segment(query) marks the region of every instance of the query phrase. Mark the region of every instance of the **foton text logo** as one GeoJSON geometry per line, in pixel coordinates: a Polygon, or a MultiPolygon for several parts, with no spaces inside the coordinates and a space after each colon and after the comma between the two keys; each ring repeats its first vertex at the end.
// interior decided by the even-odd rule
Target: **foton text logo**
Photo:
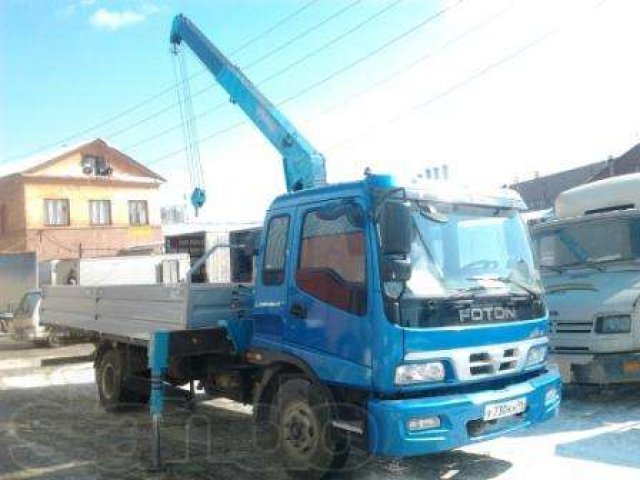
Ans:
{"type": "Polygon", "coordinates": [[[468,308],[459,310],[459,318],[461,323],[489,321],[502,321],[515,320],[517,315],[515,308],[495,306],[488,306],[486,307],[468,308]]]}

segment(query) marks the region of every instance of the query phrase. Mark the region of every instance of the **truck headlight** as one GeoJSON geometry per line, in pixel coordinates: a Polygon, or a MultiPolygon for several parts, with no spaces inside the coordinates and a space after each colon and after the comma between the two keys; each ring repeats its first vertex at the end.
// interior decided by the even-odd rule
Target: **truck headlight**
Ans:
{"type": "Polygon", "coordinates": [[[395,385],[407,385],[438,381],[442,381],[445,377],[445,369],[442,362],[430,362],[426,363],[401,365],[397,367],[395,373],[395,385]]]}
{"type": "Polygon", "coordinates": [[[528,353],[526,364],[525,366],[529,367],[544,363],[546,361],[548,350],[548,344],[542,344],[531,347],[528,353]]]}
{"type": "Polygon", "coordinates": [[[596,333],[605,334],[630,333],[631,329],[631,315],[610,315],[606,316],[598,317],[596,321],[596,333]]]}

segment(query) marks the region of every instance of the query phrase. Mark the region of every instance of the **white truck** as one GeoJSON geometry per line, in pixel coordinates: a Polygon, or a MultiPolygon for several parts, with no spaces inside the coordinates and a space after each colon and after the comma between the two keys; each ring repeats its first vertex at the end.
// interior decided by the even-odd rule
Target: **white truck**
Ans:
{"type": "Polygon", "coordinates": [[[543,278],[549,311],[551,349],[566,382],[597,384],[640,382],[640,172],[590,183],[561,193],[556,200],[554,219],[531,227],[543,278]]]}
{"type": "Polygon", "coordinates": [[[37,287],[38,279],[38,265],[36,256],[34,252],[28,252],[26,253],[10,253],[0,254],[0,313],[11,312],[16,308],[22,297],[25,291],[37,287]]]}

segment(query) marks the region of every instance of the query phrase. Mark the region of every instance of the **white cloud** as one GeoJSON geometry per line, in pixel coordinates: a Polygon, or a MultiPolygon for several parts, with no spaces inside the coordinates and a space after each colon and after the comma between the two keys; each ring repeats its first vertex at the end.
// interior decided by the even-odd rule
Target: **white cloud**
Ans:
{"type": "Polygon", "coordinates": [[[145,9],[144,13],[132,10],[115,11],[104,8],[99,8],[89,19],[90,24],[96,28],[110,30],[114,31],[124,27],[136,24],[144,21],[147,15],[155,12],[145,9]]]}

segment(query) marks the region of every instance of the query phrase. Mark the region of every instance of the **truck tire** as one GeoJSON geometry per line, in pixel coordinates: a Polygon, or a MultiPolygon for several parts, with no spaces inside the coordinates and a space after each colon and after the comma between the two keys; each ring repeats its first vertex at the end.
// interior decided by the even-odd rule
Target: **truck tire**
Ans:
{"type": "Polygon", "coordinates": [[[349,446],[346,439],[337,435],[331,424],[331,401],[319,386],[305,378],[294,378],[282,384],[277,393],[275,414],[279,440],[278,445],[280,457],[288,474],[293,478],[318,479],[330,472],[341,469],[345,464],[349,454],[349,446]]]}
{"type": "Polygon", "coordinates": [[[149,387],[141,386],[130,378],[128,374],[128,369],[125,363],[121,350],[113,347],[102,354],[96,370],[96,381],[101,405],[108,411],[112,412],[116,412],[139,405],[147,403],[149,399],[149,387]]]}
{"type": "Polygon", "coordinates": [[[50,329],[47,333],[46,341],[44,341],[47,346],[51,348],[55,348],[64,346],[64,342],[62,337],[59,332],[54,329],[50,329]]]}

